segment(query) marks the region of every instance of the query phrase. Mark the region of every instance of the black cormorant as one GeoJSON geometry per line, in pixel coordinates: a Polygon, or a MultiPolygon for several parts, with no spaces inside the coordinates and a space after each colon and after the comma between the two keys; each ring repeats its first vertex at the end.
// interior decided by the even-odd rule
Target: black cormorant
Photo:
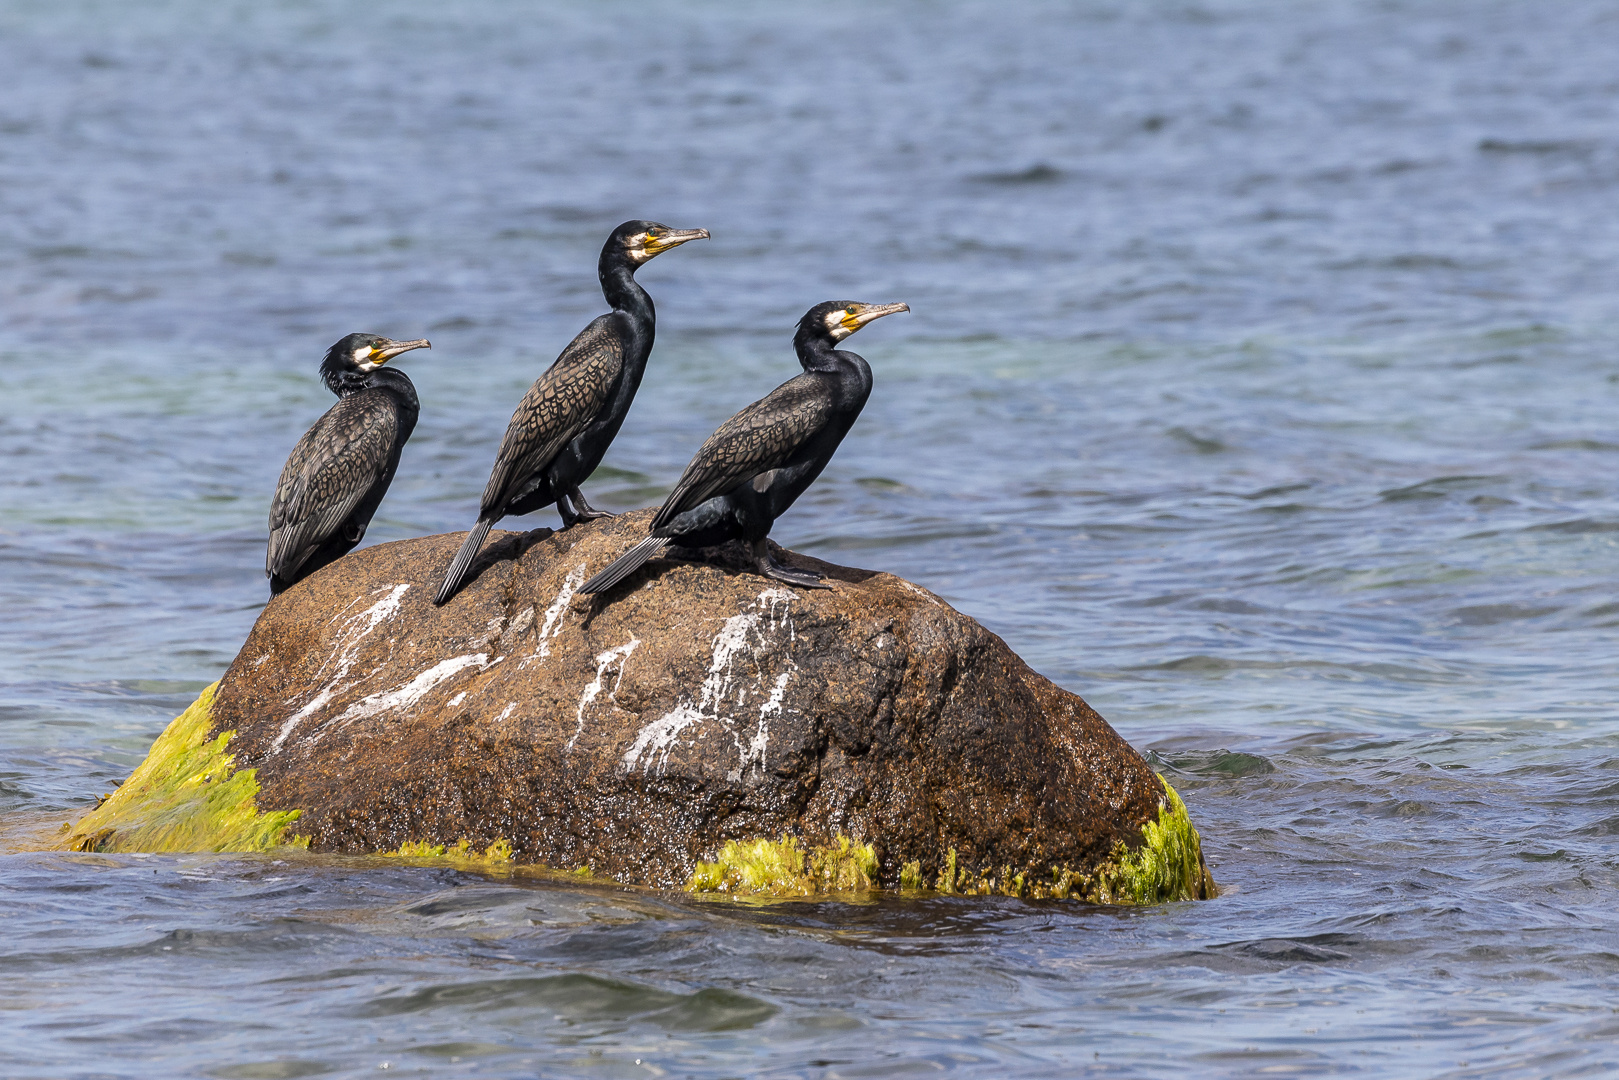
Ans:
{"type": "Polygon", "coordinates": [[[819,573],[783,567],[770,556],[766,538],[774,522],[819,475],[860,413],[873,385],[870,367],[861,356],[832,347],[871,321],[910,308],[905,304],[876,305],[843,301],[818,304],[800,320],[793,344],[804,371],[731,418],[702,445],[652,522],[648,537],[587,582],[579,591],[586,594],[606,591],[671,545],[697,549],[739,538],[749,544],[759,573],[796,586],[826,588],[819,573]]]}
{"type": "Polygon", "coordinates": [[[402,448],[416,424],[420,406],[411,380],[402,372],[383,365],[407,351],[430,347],[428,340],[394,341],[377,335],[356,333],[341,339],[328,350],[320,366],[322,380],[339,399],[297,442],[280,475],[270,513],[266,569],[273,596],[350,551],[360,540],[394,476],[402,448]]]}
{"type": "Polygon", "coordinates": [[[709,237],[708,230],[674,230],[660,223],[636,220],[619,225],[606,240],[597,271],[604,295],[613,310],[590,323],[531,387],[512,416],[481,500],[479,516],[451,565],[433,603],[442,605],[460,589],[491,526],[506,515],[523,515],[556,502],[565,528],[577,521],[609,516],[590,507],[578,487],[596,468],[624,420],[640,382],[655,336],[655,311],[650,297],[633,278],[637,268],[658,254],[692,240],[709,237]]]}

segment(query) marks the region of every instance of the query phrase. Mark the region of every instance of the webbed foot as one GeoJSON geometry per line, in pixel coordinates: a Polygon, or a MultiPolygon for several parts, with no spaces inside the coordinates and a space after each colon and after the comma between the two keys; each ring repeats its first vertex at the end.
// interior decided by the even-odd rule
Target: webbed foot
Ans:
{"type": "Polygon", "coordinates": [[[568,500],[572,505],[575,511],[575,520],[587,521],[615,517],[613,513],[594,509],[586,500],[579,488],[575,487],[567,493],[568,500]]]}
{"type": "Polygon", "coordinates": [[[804,588],[832,589],[832,585],[824,581],[825,575],[813,570],[788,567],[776,561],[768,552],[768,541],[760,540],[754,547],[755,562],[759,573],[768,578],[804,588]]]}

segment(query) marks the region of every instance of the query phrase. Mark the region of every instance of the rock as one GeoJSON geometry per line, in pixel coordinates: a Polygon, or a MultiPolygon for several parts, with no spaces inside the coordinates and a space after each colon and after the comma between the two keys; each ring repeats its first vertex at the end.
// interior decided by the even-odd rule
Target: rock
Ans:
{"type": "MultiPolygon", "coordinates": [[[[739,551],[707,552],[720,564],[658,560],[605,596],[581,597],[574,590],[645,533],[649,510],[556,532],[494,533],[475,580],[441,609],[430,599],[462,533],[388,543],[356,551],[271,600],[213,696],[206,736],[229,751],[232,778],[260,814],[298,814],[287,833],[315,851],[379,853],[414,845],[510,845],[514,858],[646,886],[742,888],[749,875],[715,856],[743,850],[801,868],[803,879],[954,890],[1146,900],[1213,895],[1196,834],[1175,794],[1087,703],[1033,672],[996,636],[928,591],[895,577],[779,552],[784,561],[828,574],[833,590],[795,590],[743,570],[739,551]]],[[[79,847],[116,851],[141,821],[138,792],[121,790],[73,833],[79,847]]],[[[180,776],[162,790],[164,812],[173,814],[180,776]]]]}

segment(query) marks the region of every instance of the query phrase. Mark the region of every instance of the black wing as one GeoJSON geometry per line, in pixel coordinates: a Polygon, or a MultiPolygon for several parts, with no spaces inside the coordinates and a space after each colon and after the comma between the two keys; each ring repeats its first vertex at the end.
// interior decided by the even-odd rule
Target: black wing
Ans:
{"type": "Polygon", "coordinates": [[[267,575],[291,578],[320,545],[332,537],[385,472],[397,439],[398,419],[395,406],[386,395],[363,391],[340,400],[307,431],[294,448],[280,476],[269,516],[270,534],[266,559],[267,575]]]}
{"type": "Polygon", "coordinates": [[[686,511],[752,477],[786,465],[797,451],[829,423],[833,402],[828,388],[819,380],[805,373],[787,382],[762,399],[744,408],[721,426],[699,449],[651,525],[654,531],[686,511]]]}
{"type": "Polygon", "coordinates": [[[612,325],[612,314],[597,318],[568,345],[550,368],[535,381],[513,414],[482,498],[481,516],[503,510],[530,477],[548,467],[565,446],[599,415],[623,369],[624,342],[612,325]]]}

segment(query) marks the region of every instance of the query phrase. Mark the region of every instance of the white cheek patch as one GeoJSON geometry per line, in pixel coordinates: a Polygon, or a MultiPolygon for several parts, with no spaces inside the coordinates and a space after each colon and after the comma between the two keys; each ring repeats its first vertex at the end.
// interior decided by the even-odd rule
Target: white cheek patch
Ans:
{"type": "Polygon", "coordinates": [[[355,350],[352,356],[353,361],[362,372],[370,372],[378,366],[376,362],[368,359],[374,355],[374,351],[370,346],[355,350]]]}

